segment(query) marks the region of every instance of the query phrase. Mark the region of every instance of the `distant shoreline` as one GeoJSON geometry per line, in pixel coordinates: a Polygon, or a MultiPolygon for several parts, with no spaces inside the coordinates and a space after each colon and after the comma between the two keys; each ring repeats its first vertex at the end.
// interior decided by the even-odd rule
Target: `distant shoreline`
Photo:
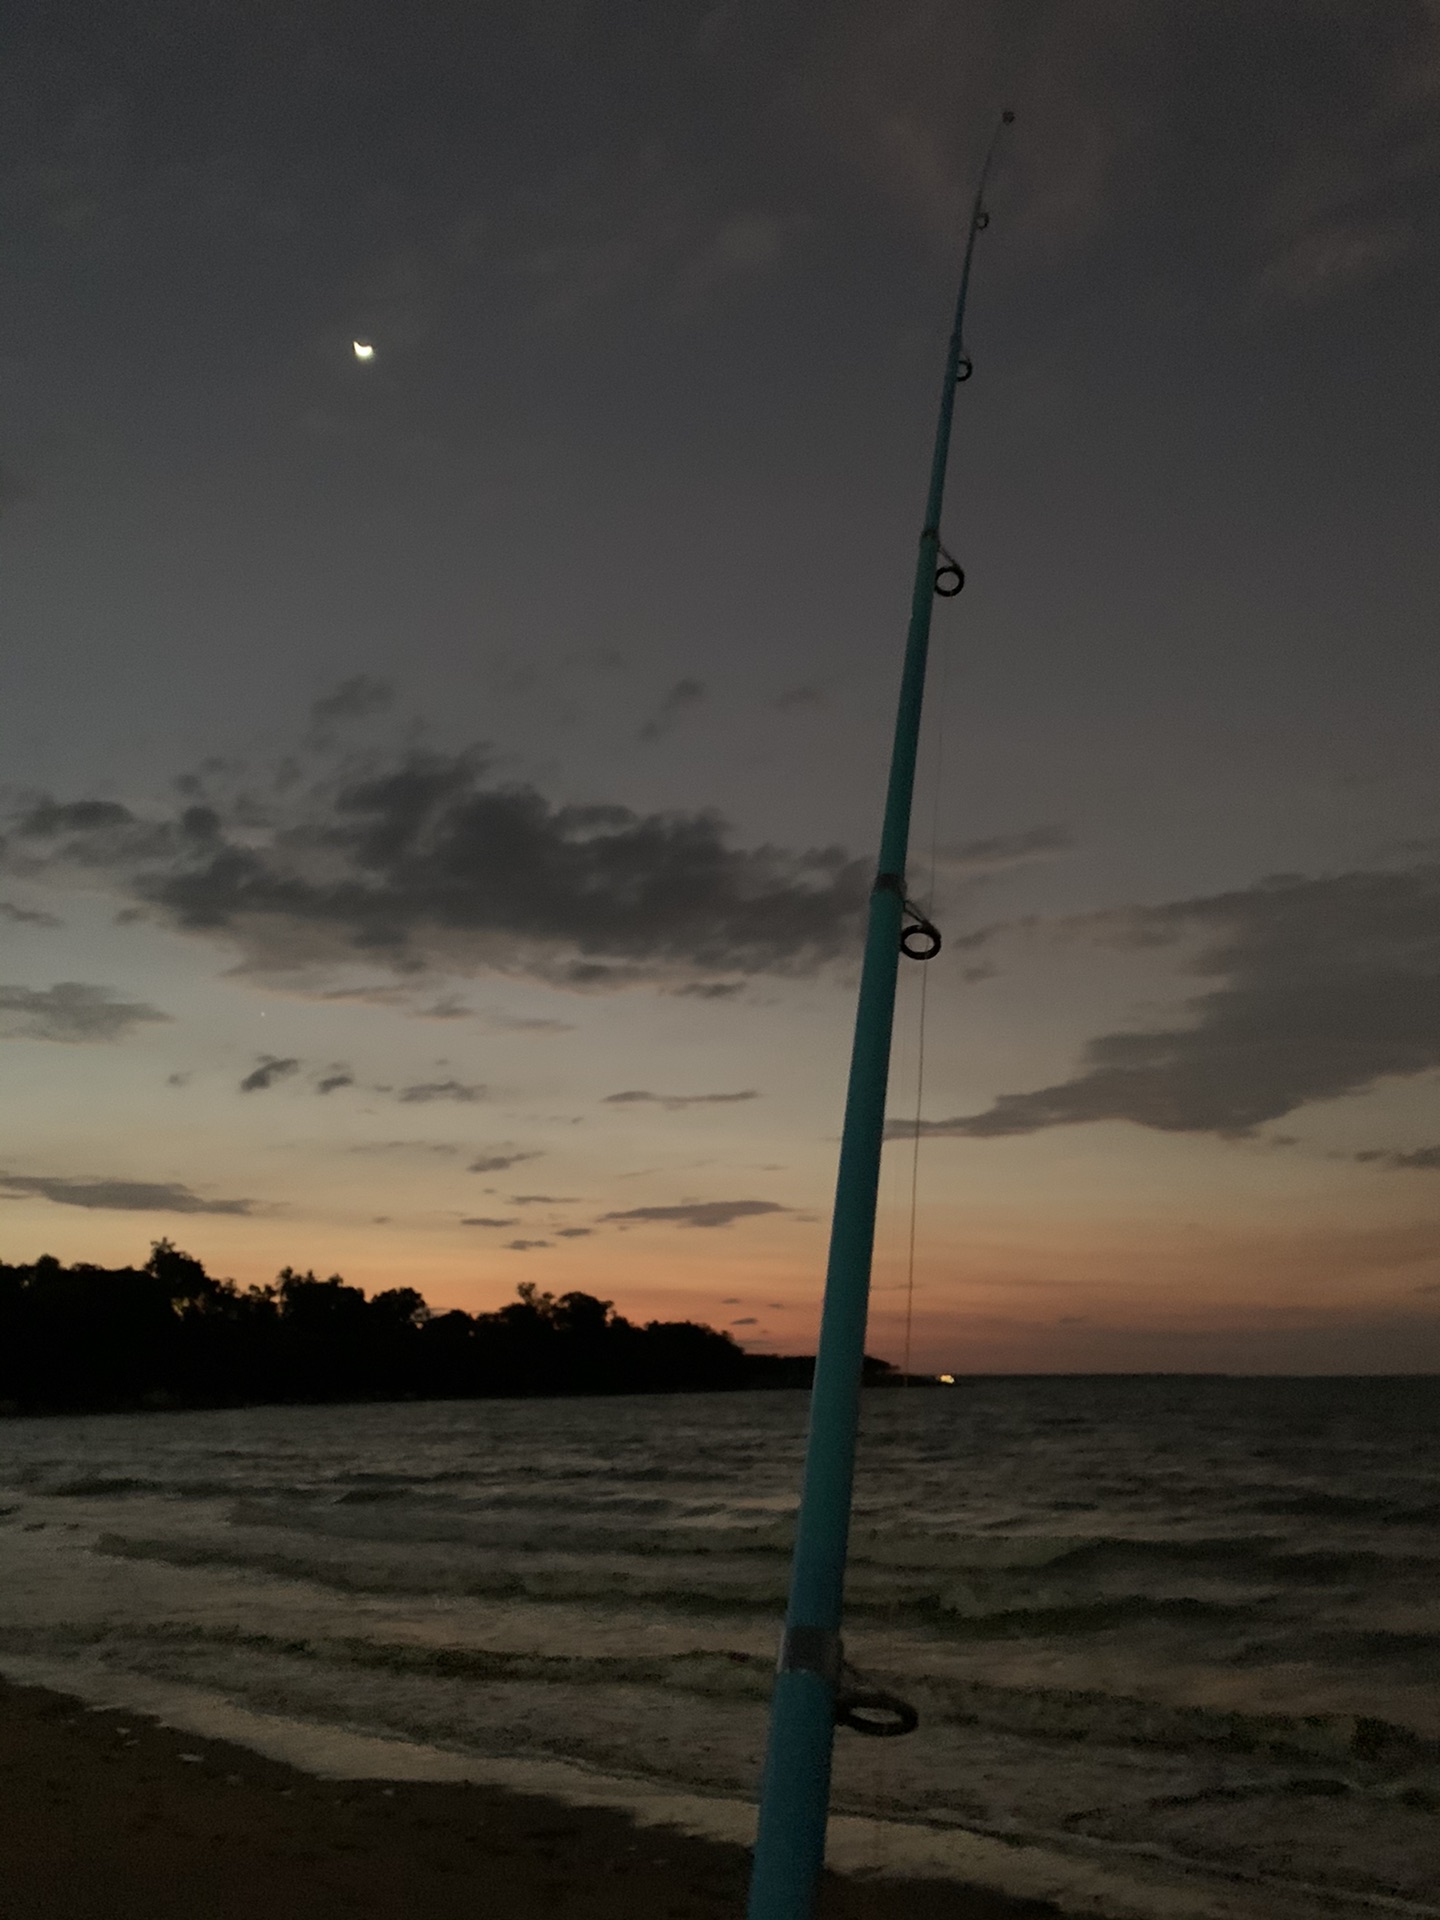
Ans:
{"type": "MultiPolygon", "coordinates": [[[[809,1389],[815,1356],[750,1353],[727,1332],[696,1321],[630,1322],[607,1301],[576,1291],[557,1296],[522,1283],[513,1302],[491,1312],[434,1311],[415,1288],[396,1287],[369,1296],[335,1274],[326,1279],[284,1268],[271,1285],[243,1288],[208,1274],[201,1262],[162,1239],[142,1268],[63,1264],[48,1255],[26,1265],[0,1264],[0,1417],[152,1412],[292,1405],[343,1405],[809,1389]]],[[[905,1375],[885,1360],[865,1356],[864,1386],[952,1388],[972,1380],[1082,1378],[1186,1379],[1433,1378],[1437,1375],[1029,1374],[905,1375]]]]}
{"type": "MultiPolygon", "coordinates": [[[[113,1269],[43,1257],[27,1265],[0,1264],[0,1413],[27,1415],[298,1404],[342,1404],[809,1387],[814,1357],[748,1354],[730,1334],[695,1321],[630,1322],[609,1302],[576,1290],[557,1296],[522,1283],[513,1302],[493,1312],[434,1311],[416,1289],[399,1286],[368,1296],[335,1274],[326,1279],[285,1267],[271,1285],[243,1288],[208,1274],[200,1261],[164,1240],[154,1243],[145,1266],[113,1269]]],[[[866,1358],[867,1380],[893,1372],[887,1362],[866,1358]]]]}

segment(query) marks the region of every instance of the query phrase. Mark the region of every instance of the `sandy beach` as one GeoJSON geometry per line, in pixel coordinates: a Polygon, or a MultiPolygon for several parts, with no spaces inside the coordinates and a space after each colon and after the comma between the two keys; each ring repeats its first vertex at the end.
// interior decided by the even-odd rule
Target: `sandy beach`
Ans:
{"type": "MultiPolygon", "coordinates": [[[[744,1850],[634,1823],[622,1815],[468,1784],[320,1780],[231,1744],[208,1741],[126,1711],[94,1711],[73,1698],[38,1688],[0,1687],[0,1767],[6,1815],[0,1823],[0,1920],[337,1920],[346,1917],[523,1920],[542,1915],[581,1920],[653,1915],[653,1920],[735,1920],[743,1911],[748,1858],[744,1850]]],[[[929,1881],[849,1881],[828,1875],[818,1909],[829,1920],[1020,1920],[1055,1913],[1053,1907],[929,1881]]]]}

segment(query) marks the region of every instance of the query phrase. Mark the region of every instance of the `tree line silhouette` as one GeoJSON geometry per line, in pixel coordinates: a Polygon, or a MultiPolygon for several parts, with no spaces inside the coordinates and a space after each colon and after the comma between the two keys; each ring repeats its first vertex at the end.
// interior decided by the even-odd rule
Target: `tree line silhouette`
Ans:
{"type": "MultiPolygon", "coordinates": [[[[392,1288],[367,1297],[362,1288],[285,1268],[271,1285],[245,1287],[209,1276],[199,1260],[160,1239],[143,1268],[110,1269],[43,1256],[30,1265],[0,1265],[0,1412],[21,1413],[384,1399],[667,1392],[808,1385],[814,1364],[808,1356],[748,1355],[729,1334],[692,1321],[633,1323],[615,1312],[612,1303],[578,1291],[555,1296],[522,1283],[516,1300],[493,1312],[433,1311],[413,1287],[392,1288]]],[[[870,1378],[889,1371],[884,1362],[866,1361],[870,1378]]]]}

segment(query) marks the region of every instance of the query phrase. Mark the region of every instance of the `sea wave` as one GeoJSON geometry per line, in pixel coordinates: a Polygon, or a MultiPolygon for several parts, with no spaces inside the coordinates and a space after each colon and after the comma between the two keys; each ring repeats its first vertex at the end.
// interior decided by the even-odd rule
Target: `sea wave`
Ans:
{"type": "MultiPolygon", "coordinates": [[[[1181,1886],[1248,1888],[1254,1916],[1417,1912],[1440,1877],[1440,1541],[1440,1409],[1435,1396],[1355,1382],[972,1382],[958,1395],[869,1396],[850,1557],[846,1646],[868,1674],[921,1709],[912,1741],[837,1743],[836,1807],[939,1832],[1003,1837],[996,1856],[1050,1847],[1072,1859],[1142,1862],[1159,1914],[1181,1886]]],[[[239,1410],[225,1414],[7,1422],[0,1519],[0,1656],[248,1710],[495,1765],[566,1764],[652,1788],[742,1799],[753,1791],[790,1551],[804,1399],[780,1394],[726,1400],[239,1410]]]]}

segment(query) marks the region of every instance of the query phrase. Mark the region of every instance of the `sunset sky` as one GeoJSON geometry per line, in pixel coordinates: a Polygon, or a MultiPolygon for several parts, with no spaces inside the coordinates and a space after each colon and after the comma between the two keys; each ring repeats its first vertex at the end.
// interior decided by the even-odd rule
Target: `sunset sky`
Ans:
{"type": "MultiPolygon", "coordinates": [[[[697,1316],[766,1351],[813,1345],[858,957],[940,367],[970,183],[1001,105],[1016,109],[976,267],[945,537],[968,568],[966,593],[940,605],[910,879],[947,934],[929,977],[914,1306],[915,1364],[964,1370],[1440,1371],[1440,373],[1440,10],[1432,0],[1055,0],[515,0],[18,3],[0,76],[7,270],[0,284],[0,742],[5,820],[0,848],[0,1258],[139,1262],[163,1234],[244,1283],[289,1263],[470,1308],[498,1306],[522,1280],[603,1294],[633,1318],[697,1316]]],[[[902,1357],[912,1145],[887,1148],[870,1350],[902,1357]]],[[[914,1130],[919,967],[903,968],[890,1112],[914,1130]]]]}

